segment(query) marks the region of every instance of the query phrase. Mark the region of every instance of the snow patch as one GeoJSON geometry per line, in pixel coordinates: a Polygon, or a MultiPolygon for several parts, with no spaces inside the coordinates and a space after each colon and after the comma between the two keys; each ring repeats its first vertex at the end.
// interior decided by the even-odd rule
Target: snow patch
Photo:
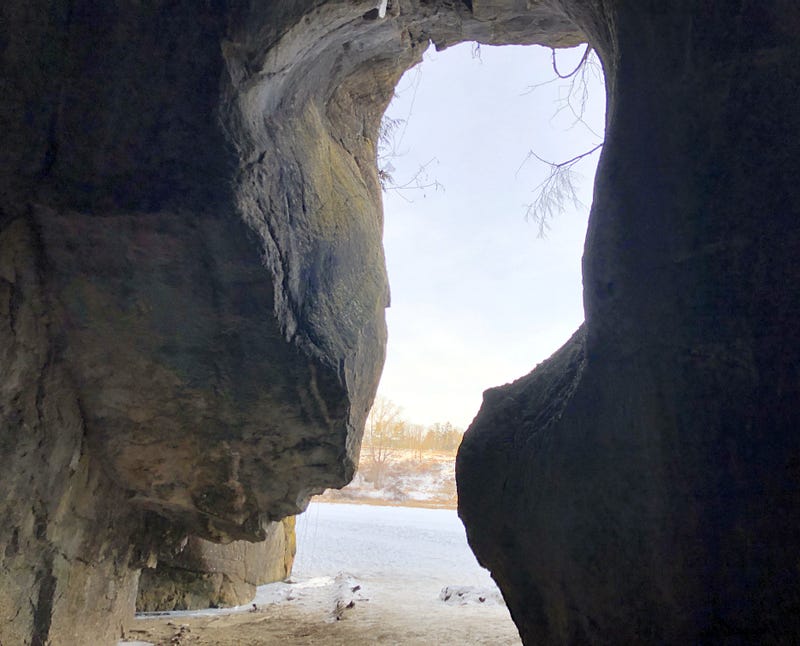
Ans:
{"type": "Polygon", "coordinates": [[[361,583],[352,576],[341,571],[335,578],[333,609],[331,615],[331,621],[338,621],[343,618],[345,611],[353,609],[357,602],[368,601],[368,598],[364,596],[363,589],[361,583]]]}
{"type": "Polygon", "coordinates": [[[340,490],[328,490],[321,496],[316,499],[323,502],[385,502],[391,504],[405,504],[409,506],[423,506],[435,508],[455,508],[457,499],[455,480],[455,454],[445,452],[426,452],[421,457],[413,451],[405,449],[393,449],[380,471],[380,478],[373,467],[363,455],[359,470],[349,485],[340,490]]]}
{"type": "Polygon", "coordinates": [[[442,588],[439,599],[449,605],[457,605],[461,606],[478,604],[493,605],[504,605],[504,599],[497,588],[480,587],[470,586],[456,586],[450,585],[442,588]]]}
{"type": "MultiPolygon", "coordinates": [[[[477,625],[495,621],[511,623],[502,598],[488,572],[479,566],[468,546],[463,526],[454,509],[442,509],[313,503],[297,520],[298,553],[291,578],[281,582],[259,586],[252,602],[238,607],[162,613],[140,613],[137,618],[163,617],[179,628],[181,618],[264,612],[272,605],[287,605],[319,618],[320,622],[356,621],[366,613],[385,612],[431,622],[440,613],[446,613],[441,621],[473,622],[477,625]],[[480,613],[469,619],[460,606],[470,606],[480,613]],[[461,585],[448,585],[457,580],[461,585]]],[[[123,642],[118,646],[153,646],[147,642],[123,642]]]]}
{"type": "Polygon", "coordinates": [[[365,596],[362,582],[354,576],[345,572],[340,572],[334,576],[318,576],[302,579],[290,579],[284,582],[264,585],[259,587],[251,608],[256,609],[273,604],[287,603],[324,610],[329,622],[339,621],[344,617],[346,612],[354,608],[356,604],[370,600],[365,596]]]}

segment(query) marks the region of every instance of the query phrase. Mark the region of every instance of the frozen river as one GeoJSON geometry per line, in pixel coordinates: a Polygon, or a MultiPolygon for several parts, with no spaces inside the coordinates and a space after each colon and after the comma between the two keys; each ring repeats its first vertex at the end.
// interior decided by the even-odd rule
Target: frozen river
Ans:
{"type": "Polygon", "coordinates": [[[294,569],[295,578],[319,576],[342,570],[365,579],[390,579],[404,585],[414,585],[420,594],[437,598],[442,587],[454,584],[487,587],[495,587],[487,571],[479,566],[467,543],[464,528],[455,510],[361,505],[312,503],[306,513],[298,517],[297,526],[298,549],[294,569]]]}
{"type": "Polygon", "coordinates": [[[293,573],[289,581],[260,586],[254,604],[238,608],[172,613],[137,621],[138,634],[152,644],[171,635],[182,625],[199,644],[230,646],[235,644],[351,646],[395,645],[399,646],[460,645],[518,646],[521,642],[503,600],[487,571],[478,565],[466,542],[464,529],[454,510],[319,503],[313,503],[297,522],[298,549],[293,573]]]}

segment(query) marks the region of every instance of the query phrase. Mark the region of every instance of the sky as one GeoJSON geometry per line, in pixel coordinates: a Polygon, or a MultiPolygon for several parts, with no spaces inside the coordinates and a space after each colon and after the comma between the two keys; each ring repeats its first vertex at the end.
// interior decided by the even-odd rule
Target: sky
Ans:
{"type": "MultiPolygon", "coordinates": [[[[535,222],[526,218],[526,205],[534,201],[536,189],[548,175],[548,166],[529,155],[531,151],[545,160],[561,163],[602,143],[605,97],[601,73],[589,74],[584,122],[579,123],[565,102],[570,82],[555,78],[549,48],[513,46],[481,46],[478,58],[470,42],[439,52],[431,48],[422,63],[402,77],[386,116],[401,121],[395,128],[391,153],[378,164],[390,169],[394,184],[408,187],[384,192],[385,246],[392,298],[387,314],[389,337],[386,363],[378,393],[400,406],[407,421],[426,425],[447,421],[466,429],[480,407],[483,390],[521,378],[560,347],[583,321],[581,262],[598,152],[576,165],[579,204],[554,217],[543,239],[535,222]]],[[[560,73],[571,71],[582,57],[583,48],[557,52],[560,73]]],[[[573,95],[573,105],[580,106],[580,97],[573,95]]]]}

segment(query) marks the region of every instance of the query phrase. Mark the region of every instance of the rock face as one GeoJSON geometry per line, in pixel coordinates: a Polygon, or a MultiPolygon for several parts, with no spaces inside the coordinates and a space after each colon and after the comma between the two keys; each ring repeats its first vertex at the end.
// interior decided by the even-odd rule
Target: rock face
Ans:
{"type": "Polygon", "coordinates": [[[0,416],[4,523],[0,535],[0,641],[17,644],[114,643],[133,610],[139,571],[192,536],[214,541],[262,540],[265,523],[298,513],[314,492],[343,485],[352,477],[365,417],[382,367],[385,341],[384,309],[389,300],[381,242],[382,222],[374,148],[379,119],[401,73],[418,59],[431,37],[441,45],[472,37],[488,42],[577,42],[582,38],[569,19],[548,8],[510,3],[394,2],[383,17],[373,1],[198,2],[98,3],[87,0],[9,0],[0,6],[0,132],[0,354],[2,361],[0,416]]]}
{"type": "Polygon", "coordinates": [[[549,360],[518,382],[487,392],[480,412],[466,436],[456,463],[461,512],[472,547],[500,585],[526,644],[734,643],[791,643],[800,632],[800,574],[796,564],[800,539],[800,336],[798,332],[800,227],[797,177],[800,122],[793,97],[799,93],[800,9],[796,3],[666,3],[635,2],[572,3],[571,12],[603,56],[609,94],[606,141],[598,172],[584,259],[585,328],[549,360]]]}
{"type": "Polygon", "coordinates": [[[133,608],[139,569],[192,535],[216,542],[264,539],[264,524],[301,511],[312,493],[350,480],[383,359],[388,295],[381,242],[382,222],[374,150],[380,116],[402,71],[417,61],[429,39],[441,47],[463,40],[562,46],[589,40],[601,54],[608,79],[609,124],[585,254],[586,341],[577,338],[539,374],[516,384],[513,403],[501,392],[489,396],[458,460],[463,514],[474,549],[492,569],[527,642],[767,639],[796,629],[797,613],[798,405],[797,189],[798,9],[783,0],[739,4],[604,0],[389,0],[385,17],[374,0],[91,2],[87,0],[8,0],[0,5],[0,132],[0,436],[4,524],[0,528],[0,642],[18,644],[113,643],[133,608]]]}
{"type": "Polygon", "coordinates": [[[0,126],[4,139],[0,155],[0,444],[5,467],[0,476],[5,521],[0,531],[0,642],[18,644],[113,644],[133,610],[139,570],[192,535],[218,542],[264,539],[264,524],[301,511],[312,493],[345,484],[353,475],[362,429],[383,362],[388,292],[381,241],[380,190],[374,160],[378,122],[400,73],[419,58],[430,37],[443,44],[474,36],[489,42],[550,40],[557,45],[581,39],[569,20],[549,9],[489,6],[432,2],[393,2],[388,16],[374,15],[375,2],[303,1],[248,3],[173,1],[96,3],[88,0],[10,0],[0,6],[0,126]]]}
{"type": "Polygon", "coordinates": [[[257,586],[285,579],[290,574],[296,548],[295,533],[295,520],[292,515],[279,522],[268,523],[265,529],[266,539],[260,542],[235,541],[226,545],[217,544],[192,536],[177,554],[159,555],[157,568],[143,570],[140,578],[136,605],[138,611],[168,611],[244,605],[253,599],[257,586]]]}

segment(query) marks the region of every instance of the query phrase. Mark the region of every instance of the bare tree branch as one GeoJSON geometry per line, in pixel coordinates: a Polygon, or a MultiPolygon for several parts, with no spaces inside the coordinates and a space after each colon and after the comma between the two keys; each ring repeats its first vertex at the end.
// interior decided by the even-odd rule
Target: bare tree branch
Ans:
{"type": "Polygon", "coordinates": [[[538,225],[538,237],[543,238],[550,227],[550,221],[565,211],[569,204],[579,209],[583,206],[578,197],[576,189],[578,174],[573,170],[574,166],[603,147],[601,143],[591,149],[572,158],[558,163],[548,161],[542,158],[533,151],[529,151],[526,161],[532,157],[549,166],[549,173],[546,179],[534,189],[535,196],[533,202],[526,204],[525,220],[531,220],[538,225]]]}
{"type": "Polygon", "coordinates": [[[405,192],[431,189],[438,190],[444,190],[444,186],[437,180],[430,177],[429,168],[433,163],[438,163],[438,159],[433,158],[424,164],[420,165],[416,172],[406,181],[399,183],[394,176],[395,168],[391,160],[406,153],[400,149],[413,110],[421,77],[418,66],[415,70],[415,76],[411,86],[413,93],[406,119],[394,118],[384,115],[379,128],[377,151],[378,178],[383,192],[393,191],[408,202],[414,202],[403,193],[405,192]]]}
{"type": "Polygon", "coordinates": [[[592,49],[591,45],[587,45],[585,51],[580,61],[573,71],[565,75],[560,73],[558,69],[556,57],[556,52],[555,48],[551,48],[552,67],[554,72],[558,78],[566,80],[576,75],[586,62],[592,49]]]}
{"type": "MultiPolygon", "coordinates": [[[[538,226],[538,237],[545,237],[553,218],[561,214],[571,205],[578,209],[582,207],[576,191],[578,176],[574,169],[576,165],[599,150],[603,145],[602,141],[591,149],[562,162],[547,161],[531,150],[526,156],[517,170],[517,174],[530,159],[534,158],[548,166],[549,171],[547,177],[534,190],[534,200],[526,206],[525,219],[534,221],[538,226]]],[[[587,45],[577,66],[570,73],[562,74],[557,65],[556,50],[551,48],[554,78],[528,89],[532,91],[543,85],[561,80],[568,80],[563,96],[559,100],[561,104],[550,121],[567,109],[574,118],[568,130],[579,124],[596,136],[600,136],[583,120],[589,96],[589,75],[599,71],[599,64],[592,54],[592,47],[587,45]]]]}

